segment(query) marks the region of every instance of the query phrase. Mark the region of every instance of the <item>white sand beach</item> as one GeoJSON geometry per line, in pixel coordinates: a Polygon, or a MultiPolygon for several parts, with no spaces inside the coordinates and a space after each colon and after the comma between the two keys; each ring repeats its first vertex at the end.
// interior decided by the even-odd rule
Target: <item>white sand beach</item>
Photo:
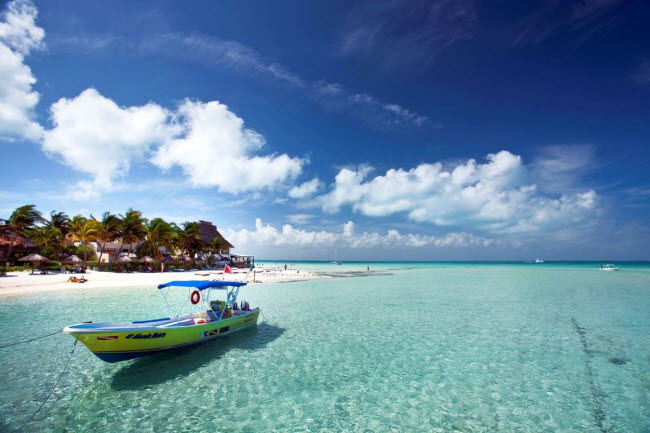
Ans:
{"type": "MultiPolygon", "coordinates": [[[[194,270],[181,272],[147,273],[136,272],[127,273],[100,272],[89,270],[85,274],[71,274],[51,273],[47,275],[32,274],[28,271],[16,272],[9,272],[6,277],[0,277],[0,297],[5,296],[28,294],[50,291],[63,291],[72,289],[119,288],[155,286],[162,283],[174,280],[207,280],[222,279],[222,272],[213,270],[209,271],[194,270]],[[71,276],[82,277],[88,280],[84,284],[67,282],[71,276]]],[[[248,283],[270,283],[307,280],[327,277],[312,272],[296,269],[285,270],[279,267],[261,267],[257,268],[255,274],[251,272],[248,278],[248,283]]],[[[236,281],[245,281],[247,270],[241,270],[233,269],[234,274],[225,278],[236,281]]]]}

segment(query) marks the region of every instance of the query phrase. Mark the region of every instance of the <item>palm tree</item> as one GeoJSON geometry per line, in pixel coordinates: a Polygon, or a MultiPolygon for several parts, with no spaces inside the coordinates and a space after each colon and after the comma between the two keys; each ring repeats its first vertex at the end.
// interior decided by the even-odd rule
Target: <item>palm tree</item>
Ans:
{"type": "Polygon", "coordinates": [[[38,223],[44,221],[41,213],[37,210],[35,205],[32,204],[19,207],[13,211],[9,219],[3,220],[2,221],[1,227],[10,229],[24,237],[29,237],[30,231],[34,229],[38,223]]]}
{"type": "MultiPolygon", "coordinates": [[[[9,218],[0,221],[0,229],[7,229],[12,230],[24,237],[29,238],[33,229],[36,228],[36,224],[43,220],[41,213],[37,210],[35,205],[32,204],[19,207],[13,211],[9,218]]],[[[7,260],[11,260],[13,249],[13,245],[9,245],[6,255],[7,260]]]]}
{"type": "Polygon", "coordinates": [[[97,221],[91,214],[91,218],[97,222],[97,228],[98,230],[97,239],[102,242],[98,262],[101,263],[103,252],[107,243],[109,242],[113,242],[119,238],[122,225],[122,220],[116,215],[109,212],[104,212],[102,216],[102,221],[97,221]]]}
{"type": "Polygon", "coordinates": [[[69,229],[67,234],[67,238],[72,241],[79,241],[79,240],[76,234],[77,232],[81,231],[81,229],[85,224],[88,220],[87,218],[77,213],[70,221],[68,225],[69,229]]]}
{"type": "Polygon", "coordinates": [[[165,247],[168,251],[173,249],[176,234],[172,226],[160,218],[155,218],[144,225],[144,241],[137,251],[140,256],[148,255],[156,259],[160,258],[160,247],[165,247]]]}
{"type": "MultiPolygon", "coordinates": [[[[84,247],[86,247],[88,243],[97,240],[98,234],[99,234],[98,223],[97,221],[91,219],[87,219],[83,218],[83,223],[78,225],[73,225],[73,231],[71,232],[75,238],[79,240],[84,247]]],[[[87,259],[87,250],[88,249],[84,248],[84,263],[87,259]]],[[[73,220],[74,223],[74,217],[73,220]]]]}
{"type": "Polygon", "coordinates": [[[41,247],[49,248],[55,252],[57,256],[65,249],[65,237],[60,228],[43,226],[36,228],[32,231],[32,240],[41,247]]]}
{"type": "Polygon", "coordinates": [[[54,209],[50,214],[50,220],[44,219],[44,227],[49,228],[55,228],[60,230],[64,236],[67,234],[70,228],[71,221],[67,214],[63,212],[56,212],[54,209]]]}
{"type": "Polygon", "coordinates": [[[120,248],[120,253],[125,243],[129,243],[129,253],[132,249],[132,244],[136,242],[144,236],[144,224],[147,220],[143,217],[141,212],[133,209],[129,208],[125,214],[121,216],[122,221],[120,233],[122,240],[122,244],[120,248]]]}
{"type": "Polygon", "coordinates": [[[224,245],[223,241],[218,237],[214,237],[210,242],[208,246],[208,250],[210,253],[210,257],[212,257],[217,254],[221,254],[220,253],[224,245]]]}
{"type": "Polygon", "coordinates": [[[193,222],[185,222],[179,227],[175,225],[175,228],[178,244],[181,250],[182,250],[192,258],[193,266],[194,264],[194,259],[196,254],[201,251],[205,244],[203,240],[203,236],[197,223],[193,222]]]}

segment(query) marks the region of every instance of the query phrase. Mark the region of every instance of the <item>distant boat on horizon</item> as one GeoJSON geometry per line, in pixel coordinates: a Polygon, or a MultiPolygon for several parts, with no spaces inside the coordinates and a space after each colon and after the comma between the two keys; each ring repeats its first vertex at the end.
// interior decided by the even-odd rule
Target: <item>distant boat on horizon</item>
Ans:
{"type": "Polygon", "coordinates": [[[544,263],[544,260],[539,259],[535,259],[534,263],[539,264],[544,263]]]}
{"type": "Polygon", "coordinates": [[[612,264],[601,264],[600,266],[600,270],[607,271],[619,271],[619,268],[612,264]]]}

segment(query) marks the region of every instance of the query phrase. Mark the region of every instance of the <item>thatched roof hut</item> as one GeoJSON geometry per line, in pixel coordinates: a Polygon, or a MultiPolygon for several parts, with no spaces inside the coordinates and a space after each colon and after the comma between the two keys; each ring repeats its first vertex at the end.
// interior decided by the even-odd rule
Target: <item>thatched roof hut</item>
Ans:
{"type": "Polygon", "coordinates": [[[197,224],[202,234],[203,240],[208,245],[214,238],[218,238],[222,245],[223,249],[230,249],[235,247],[224,238],[222,234],[218,231],[217,227],[213,223],[206,221],[200,220],[197,224]]]}
{"type": "Polygon", "coordinates": [[[33,242],[10,229],[0,229],[0,251],[6,254],[10,249],[12,252],[23,253],[34,253],[40,251],[40,248],[33,242]]]}

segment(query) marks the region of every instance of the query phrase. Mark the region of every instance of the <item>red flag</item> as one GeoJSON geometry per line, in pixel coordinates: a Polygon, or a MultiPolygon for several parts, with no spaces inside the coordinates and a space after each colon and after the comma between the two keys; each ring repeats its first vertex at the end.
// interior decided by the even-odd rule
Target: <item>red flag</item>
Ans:
{"type": "Polygon", "coordinates": [[[230,267],[226,264],[224,268],[224,274],[229,273],[227,274],[232,274],[232,271],[230,267]]]}

